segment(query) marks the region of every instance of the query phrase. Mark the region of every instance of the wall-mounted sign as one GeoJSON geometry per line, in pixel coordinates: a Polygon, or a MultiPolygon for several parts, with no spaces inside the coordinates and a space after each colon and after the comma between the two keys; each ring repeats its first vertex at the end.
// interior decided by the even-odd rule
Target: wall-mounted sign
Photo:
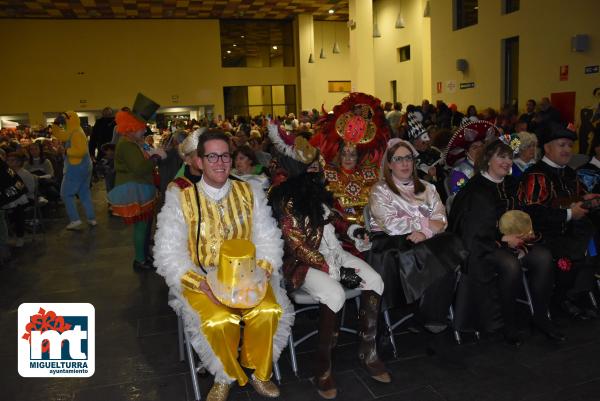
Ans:
{"type": "Polygon", "coordinates": [[[562,65],[560,66],[559,75],[559,80],[562,81],[566,81],[568,80],[569,70],[569,66],[567,65],[562,65]]]}
{"type": "Polygon", "coordinates": [[[177,95],[173,95],[172,94],[171,99],[173,103],[177,103],[179,100],[179,96],[177,95]]]}
{"type": "Polygon", "coordinates": [[[349,93],[351,90],[351,81],[328,81],[328,90],[330,93],[339,92],[345,92],[349,93]]]}
{"type": "Polygon", "coordinates": [[[600,66],[598,65],[594,65],[590,66],[586,66],[584,70],[585,74],[592,74],[600,72],[600,66]]]}
{"type": "Polygon", "coordinates": [[[457,86],[458,86],[456,81],[454,80],[448,80],[446,83],[446,88],[449,93],[453,93],[456,92],[457,86]]]}
{"type": "Polygon", "coordinates": [[[460,89],[468,89],[476,87],[474,82],[462,82],[464,83],[460,83],[460,89]]]}
{"type": "Polygon", "coordinates": [[[439,80],[436,84],[436,90],[438,94],[441,93],[442,93],[443,83],[440,81],[439,80]]]}

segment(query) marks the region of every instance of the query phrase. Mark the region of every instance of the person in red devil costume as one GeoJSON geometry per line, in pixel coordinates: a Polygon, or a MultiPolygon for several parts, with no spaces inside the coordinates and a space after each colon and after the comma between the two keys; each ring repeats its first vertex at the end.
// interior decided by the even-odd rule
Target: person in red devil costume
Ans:
{"type": "Polygon", "coordinates": [[[357,256],[370,248],[364,229],[364,207],[368,204],[370,189],[379,180],[378,169],[390,135],[380,100],[367,94],[357,92],[346,96],[339,105],[335,106],[332,113],[325,113],[315,125],[315,135],[309,142],[319,149],[325,163],[324,170],[327,190],[333,194],[335,209],[342,218],[337,220],[336,230],[342,241],[345,250],[357,256]]]}

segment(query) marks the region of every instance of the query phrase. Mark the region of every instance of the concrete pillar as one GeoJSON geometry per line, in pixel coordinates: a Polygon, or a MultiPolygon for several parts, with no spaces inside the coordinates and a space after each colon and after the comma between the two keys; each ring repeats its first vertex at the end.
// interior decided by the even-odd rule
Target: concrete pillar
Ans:
{"type": "MultiPolygon", "coordinates": [[[[422,59],[423,81],[423,99],[428,99],[432,101],[437,94],[437,92],[434,97],[434,89],[432,87],[432,76],[431,53],[431,18],[422,18],[422,59]]],[[[420,10],[424,10],[428,0],[421,0],[420,4],[421,4],[420,10]]]]}
{"type": "Polygon", "coordinates": [[[356,91],[371,94],[375,94],[375,76],[373,40],[373,7],[372,0],[349,0],[349,19],[357,24],[354,29],[350,29],[350,49],[351,81],[352,91],[356,91]]]}
{"type": "Polygon", "coordinates": [[[309,63],[310,53],[316,60],[314,41],[314,33],[313,16],[309,14],[299,14],[297,18],[298,24],[298,77],[300,100],[300,105],[299,110],[311,110],[317,103],[315,85],[314,79],[316,67],[314,63],[309,63]]]}

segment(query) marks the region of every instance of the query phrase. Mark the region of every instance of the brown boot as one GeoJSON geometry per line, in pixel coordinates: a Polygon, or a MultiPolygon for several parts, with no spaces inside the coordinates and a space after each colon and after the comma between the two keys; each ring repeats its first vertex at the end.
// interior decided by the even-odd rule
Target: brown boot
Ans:
{"type": "Polygon", "coordinates": [[[378,382],[387,383],[391,383],[391,378],[383,362],[379,359],[376,348],[376,342],[377,326],[380,302],[380,296],[373,291],[363,291],[361,295],[361,308],[359,312],[359,335],[360,339],[359,352],[359,358],[362,365],[371,377],[378,382]]]}
{"type": "Polygon", "coordinates": [[[334,313],[330,308],[322,304],[320,306],[318,339],[318,343],[316,355],[315,372],[316,376],[315,381],[318,393],[323,399],[334,399],[337,395],[337,388],[332,373],[331,355],[334,344],[337,338],[336,334],[337,322],[339,318],[338,314],[334,313]]]}

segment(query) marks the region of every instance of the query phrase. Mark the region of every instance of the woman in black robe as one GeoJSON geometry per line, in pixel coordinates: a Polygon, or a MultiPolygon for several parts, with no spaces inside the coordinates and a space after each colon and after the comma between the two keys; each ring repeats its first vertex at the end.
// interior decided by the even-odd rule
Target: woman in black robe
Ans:
{"type": "Polygon", "coordinates": [[[534,323],[546,336],[555,341],[564,341],[564,336],[557,331],[547,315],[553,282],[552,255],[544,246],[525,244],[531,239],[516,235],[504,235],[499,232],[499,219],[506,211],[518,209],[517,182],[509,175],[512,165],[513,149],[498,139],[487,145],[476,166],[478,172],[456,196],[449,215],[449,229],[460,236],[469,252],[469,256],[464,266],[456,302],[456,317],[455,326],[459,329],[467,328],[491,332],[503,328],[504,337],[509,344],[519,346],[521,342],[516,323],[516,310],[517,300],[522,284],[523,270],[527,271],[534,311],[534,323]],[[527,252],[519,257],[519,250],[527,252]]]}

